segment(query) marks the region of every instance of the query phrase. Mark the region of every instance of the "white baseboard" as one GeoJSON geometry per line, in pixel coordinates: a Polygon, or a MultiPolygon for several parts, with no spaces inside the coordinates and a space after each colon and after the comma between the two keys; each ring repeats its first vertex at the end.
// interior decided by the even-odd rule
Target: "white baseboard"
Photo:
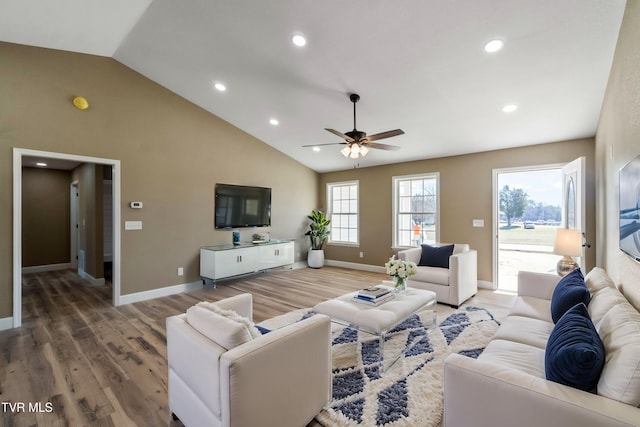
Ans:
{"type": "Polygon", "coordinates": [[[308,265],[306,260],[296,262],[292,265],[292,269],[298,269],[307,268],[308,266],[308,265]]]}
{"type": "Polygon", "coordinates": [[[37,273],[50,271],[63,270],[72,268],[71,263],[60,263],[58,264],[54,264],[44,265],[25,267],[22,268],[22,274],[37,273]]]}
{"type": "Polygon", "coordinates": [[[87,271],[78,271],[79,276],[88,281],[93,285],[104,285],[105,283],[105,279],[103,278],[95,278],[91,275],[87,273],[85,272],[87,271]]]}
{"type": "Polygon", "coordinates": [[[484,289],[495,290],[496,288],[494,287],[493,282],[478,280],[478,288],[484,289]]]}
{"type": "Polygon", "coordinates": [[[144,301],[151,299],[167,296],[175,294],[194,291],[202,288],[202,281],[199,280],[195,282],[175,285],[151,290],[130,294],[120,296],[119,303],[121,305],[144,301]]]}
{"type": "Polygon", "coordinates": [[[6,330],[14,328],[13,327],[13,317],[8,317],[6,318],[1,318],[0,321],[0,331],[2,330],[6,330]]]}
{"type": "Polygon", "coordinates": [[[386,273],[386,270],[384,266],[371,265],[365,264],[348,262],[333,260],[325,259],[325,265],[329,266],[333,266],[345,268],[349,268],[353,269],[366,271],[380,273],[386,273]]]}

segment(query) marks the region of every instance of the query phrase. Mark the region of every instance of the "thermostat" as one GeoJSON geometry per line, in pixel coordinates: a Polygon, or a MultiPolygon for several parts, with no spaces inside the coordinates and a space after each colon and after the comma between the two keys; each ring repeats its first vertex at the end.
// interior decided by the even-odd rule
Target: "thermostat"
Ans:
{"type": "Polygon", "coordinates": [[[130,207],[133,208],[139,209],[143,207],[143,203],[142,202],[134,201],[132,202],[130,202],[130,207]]]}

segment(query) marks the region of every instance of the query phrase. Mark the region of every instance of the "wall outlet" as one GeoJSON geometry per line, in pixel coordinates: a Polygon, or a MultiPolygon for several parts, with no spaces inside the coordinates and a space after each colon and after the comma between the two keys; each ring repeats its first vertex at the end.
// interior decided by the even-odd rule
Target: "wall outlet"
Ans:
{"type": "Polygon", "coordinates": [[[360,258],[363,258],[363,252],[360,252],[359,255],[360,258]]]}
{"type": "Polygon", "coordinates": [[[183,267],[179,267],[177,270],[177,274],[178,276],[182,276],[184,275],[184,271],[183,267]]]}

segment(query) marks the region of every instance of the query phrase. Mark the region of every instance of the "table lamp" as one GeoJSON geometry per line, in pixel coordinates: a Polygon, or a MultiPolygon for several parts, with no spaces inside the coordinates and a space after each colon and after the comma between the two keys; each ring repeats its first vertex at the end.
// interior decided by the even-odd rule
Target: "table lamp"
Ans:
{"type": "Polygon", "coordinates": [[[575,229],[570,229],[558,228],[556,232],[556,238],[554,248],[554,253],[558,254],[563,256],[557,264],[557,272],[560,276],[564,276],[579,266],[572,257],[582,255],[582,236],[580,231],[575,229]]]}

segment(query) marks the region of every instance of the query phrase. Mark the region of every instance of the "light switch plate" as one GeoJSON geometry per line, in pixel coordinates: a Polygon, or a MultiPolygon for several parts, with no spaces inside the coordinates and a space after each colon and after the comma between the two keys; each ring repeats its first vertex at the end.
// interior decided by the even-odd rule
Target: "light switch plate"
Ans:
{"type": "Polygon", "coordinates": [[[125,221],[125,230],[142,230],[142,221],[125,221]]]}
{"type": "Polygon", "coordinates": [[[473,227],[484,227],[484,220],[482,219],[473,219],[473,227]]]}

